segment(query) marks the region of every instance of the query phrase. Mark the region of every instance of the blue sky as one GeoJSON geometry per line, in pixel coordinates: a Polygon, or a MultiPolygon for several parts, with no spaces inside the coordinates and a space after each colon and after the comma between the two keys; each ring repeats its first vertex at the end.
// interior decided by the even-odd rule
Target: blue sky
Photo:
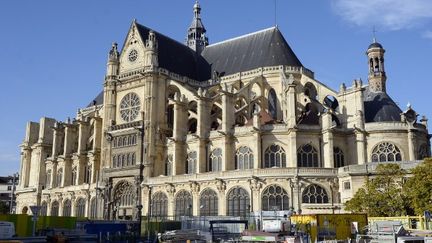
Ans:
{"type": "MultiPolygon", "coordinates": [[[[0,98],[0,175],[7,175],[19,170],[19,145],[24,137],[26,121],[37,121],[43,116],[64,120],[75,115],[78,108],[86,106],[102,88],[107,54],[112,42],[116,41],[121,45],[133,19],[179,41],[183,41],[192,17],[193,0],[124,0],[120,1],[106,0],[81,0],[67,1],[49,0],[41,1],[7,0],[2,2],[0,18],[0,65],[2,94],[0,98]]],[[[372,28],[376,25],[378,41],[386,48],[386,69],[388,77],[388,92],[403,110],[409,101],[418,113],[431,118],[430,100],[432,81],[430,77],[432,49],[432,0],[305,0],[299,1],[277,0],[277,24],[290,45],[304,65],[315,72],[317,79],[335,89],[344,81],[349,86],[356,77],[367,81],[367,62],[365,52],[372,39],[372,28]]],[[[211,43],[274,26],[274,0],[201,0],[203,21],[211,43]]]]}

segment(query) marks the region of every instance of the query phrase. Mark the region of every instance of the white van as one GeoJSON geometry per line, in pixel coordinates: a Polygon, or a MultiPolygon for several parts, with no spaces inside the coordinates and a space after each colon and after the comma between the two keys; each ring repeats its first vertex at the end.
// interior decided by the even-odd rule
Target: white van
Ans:
{"type": "Polygon", "coordinates": [[[4,221],[0,221],[0,239],[4,239],[11,238],[15,235],[15,228],[13,223],[11,222],[4,221]]]}

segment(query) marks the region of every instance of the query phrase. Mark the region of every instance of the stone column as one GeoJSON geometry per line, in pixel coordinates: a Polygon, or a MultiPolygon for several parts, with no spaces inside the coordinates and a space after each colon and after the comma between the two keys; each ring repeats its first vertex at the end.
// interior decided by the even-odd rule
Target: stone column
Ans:
{"type": "Polygon", "coordinates": [[[226,203],[227,205],[226,194],[226,182],[221,179],[216,179],[216,185],[218,192],[218,215],[221,216],[226,216],[227,210],[226,203]]]}
{"type": "Polygon", "coordinates": [[[192,194],[192,216],[199,216],[200,212],[200,197],[199,199],[200,193],[200,185],[196,182],[190,182],[190,187],[192,194]]]}
{"type": "Polygon", "coordinates": [[[258,179],[260,178],[253,178],[249,180],[250,186],[250,200],[251,198],[250,205],[250,210],[253,212],[257,212],[261,211],[261,202],[260,191],[262,187],[262,182],[258,179]]]}
{"type": "Polygon", "coordinates": [[[170,184],[166,184],[165,189],[168,195],[168,201],[167,216],[174,216],[175,214],[175,196],[174,198],[175,194],[176,191],[174,185],[170,184]]]}
{"type": "Polygon", "coordinates": [[[208,158],[207,149],[207,141],[208,135],[210,128],[210,108],[206,99],[207,98],[199,97],[197,104],[198,113],[197,130],[197,135],[199,139],[198,149],[197,154],[197,163],[198,161],[197,169],[197,173],[202,173],[206,172],[206,166],[208,158]]]}
{"type": "Polygon", "coordinates": [[[334,147],[333,142],[332,122],[332,118],[331,113],[327,112],[321,116],[322,129],[323,143],[323,155],[322,159],[324,163],[322,164],[324,168],[334,168],[334,164],[333,147],[334,147]]]}
{"type": "Polygon", "coordinates": [[[293,168],[297,167],[297,131],[294,127],[293,129],[291,129],[288,135],[288,139],[289,145],[287,157],[288,160],[286,164],[287,167],[291,167],[293,168]]]}
{"type": "Polygon", "coordinates": [[[21,178],[19,182],[19,184],[21,188],[28,187],[30,174],[29,175],[30,170],[31,156],[31,148],[29,147],[24,147],[22,148],[21,161],[21,172],[20,174],[21,178]]]}
{"type": "Polygon", "coordinates": [[[366,146],[366,138],[364,128],[364,119],[363,112],[359,110],[358,110],[356,114],[355,134],[356,138],[357,159],[357,164],[364,164],[367,162],[367,158],[366,153],[367,155],[366,146]]]}
{"type": "Polygon", "coordinates": [[[187,111],[184,102],[181,102],[179,93],[176,93],[175,97],[174,110],[174,121],[173,136],[174,140],[173,167],[173,175],[185,174],[185,163],[187,151],[186,150],[184,140],[185,142],[187,131],[187,115],[186,117],[187,111]]]}
{"type": "MultiPolygon", "coordinates": [[[[408,150],[409,160],[412,161],[416,160],[416,154],[415,147],[416,149],[415,142],[415,135],[413,131],[409,127],[408,132],[408,150]]],[[[406,159],[405,157],[404,159],[406,159]]]]}
{"type": "Polygon", "coordinates": [[[234,152],[233,154],[234,146],[232,136],[234,129],[235,121],[234,119],[235,115],[233,98],[232,94],[228,92],[225,87],[222,96],[222,129],[221,131],[224,136],[223,141],[224,146],[222,150],[222,171],[232,170],[235,168],[234,163],[234,152]]]}

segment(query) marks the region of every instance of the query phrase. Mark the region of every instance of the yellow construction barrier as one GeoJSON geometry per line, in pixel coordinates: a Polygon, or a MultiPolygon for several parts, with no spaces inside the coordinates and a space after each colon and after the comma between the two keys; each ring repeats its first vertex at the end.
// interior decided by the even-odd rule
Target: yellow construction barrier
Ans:
{"type": "Polygon", "coordinates": [[[310,234],[311,240],[313,243],[316,240],[345,240],[349,238],[353,238],[355,230],[360,230],[364,228],[368,223],[366,214],[314,214],[310,215],[291,215],[291,223],[296,225],[296,229],[303,232],[310,234]]]}
{"type": "Polygon", "coordinates": [[[426,228],[426,224],[424,216],[403,216],[399,217],[370,217],[368,218],[369,224],[373,224],[374,222],[385,221],[401,221],[405,229],[410,230],[422,230],[431,229],[427,227],[426,228]]]}

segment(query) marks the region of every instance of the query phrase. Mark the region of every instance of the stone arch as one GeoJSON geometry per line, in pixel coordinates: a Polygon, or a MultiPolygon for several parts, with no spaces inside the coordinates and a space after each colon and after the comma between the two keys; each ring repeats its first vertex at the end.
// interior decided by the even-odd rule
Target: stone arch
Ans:
{"type": "Polygon", "coordinates": [[[218,196],[217,192],[210,188],[206,188],[201,192],[200,197],[200,216],[217,216],[218,214],[218,196]]]}
{"type": "Polygon", "coordinates": [[[159,191],[159,192],[154,193],[151,199],[152,205],[151,216],[154,217],[164,217],[168,216],[168,199],[167,195],[163,192],[159,191]]]}
{"type": "Polygon", "coordinates": [[[395,144],[391,142],[381,142],[373,147],[371,155],[371,161],[374,162],[383,162],[402,161],[403,156],[400,148],[395,144]]]}
{"type": "Polygon", "coordinates": [[[227,215],[230,216],[235,216],[246,217],[250,212],[250,196],[247,190],[246,190],[242,187],[237,186],[232,188],[231,188],[227,194],[226,201],[227,199],[227,215]]]}
{"type": "Polygon", "coordinates": [[[331,110],[337,111],[339,107],[339,103],[337,99],[335,99],[337,98],[331,95],[326,95],[328,96],[325,96],[323,100],[323,104],[328,108],[333,109],[331,110]]]}
{"type": "Polygon", "coordinates": [[[304,95],[308,97],[312,100],[317,100],[318,96],[318,92],[315,86],[315,85],[310,82],[308,82],[304,85],[303,90],[304,95]]]}
{"type": "Polygon", "coordinates": [[[302,203],[311,204],[322,204],[329,203],[329,195],[325,188],[317,184],[310,184],[303,190],[302,195],[302,203]]]}
{"type": "Polygon", "coordinates": [[[222,109],[218,106],[216,102],[214,102],[211,109],[210,114],[210,126],[211,130],[218,130],[221,128],[222,120],[222,109]]]}
{"type": "Polygon", "coordinates": [[[289,210],[289,196],[286,190],[281,186],[277,184],[271,184],[264,189],[261,194],[261,205],[262,205],[261,209],[264,211],[272,211],[289,210]]]}
{"type": "Polygon", "coordinates": [[[26,206],[24,206],[21,211],[21,214],[28,214],[28,207],[26,206]]]}

